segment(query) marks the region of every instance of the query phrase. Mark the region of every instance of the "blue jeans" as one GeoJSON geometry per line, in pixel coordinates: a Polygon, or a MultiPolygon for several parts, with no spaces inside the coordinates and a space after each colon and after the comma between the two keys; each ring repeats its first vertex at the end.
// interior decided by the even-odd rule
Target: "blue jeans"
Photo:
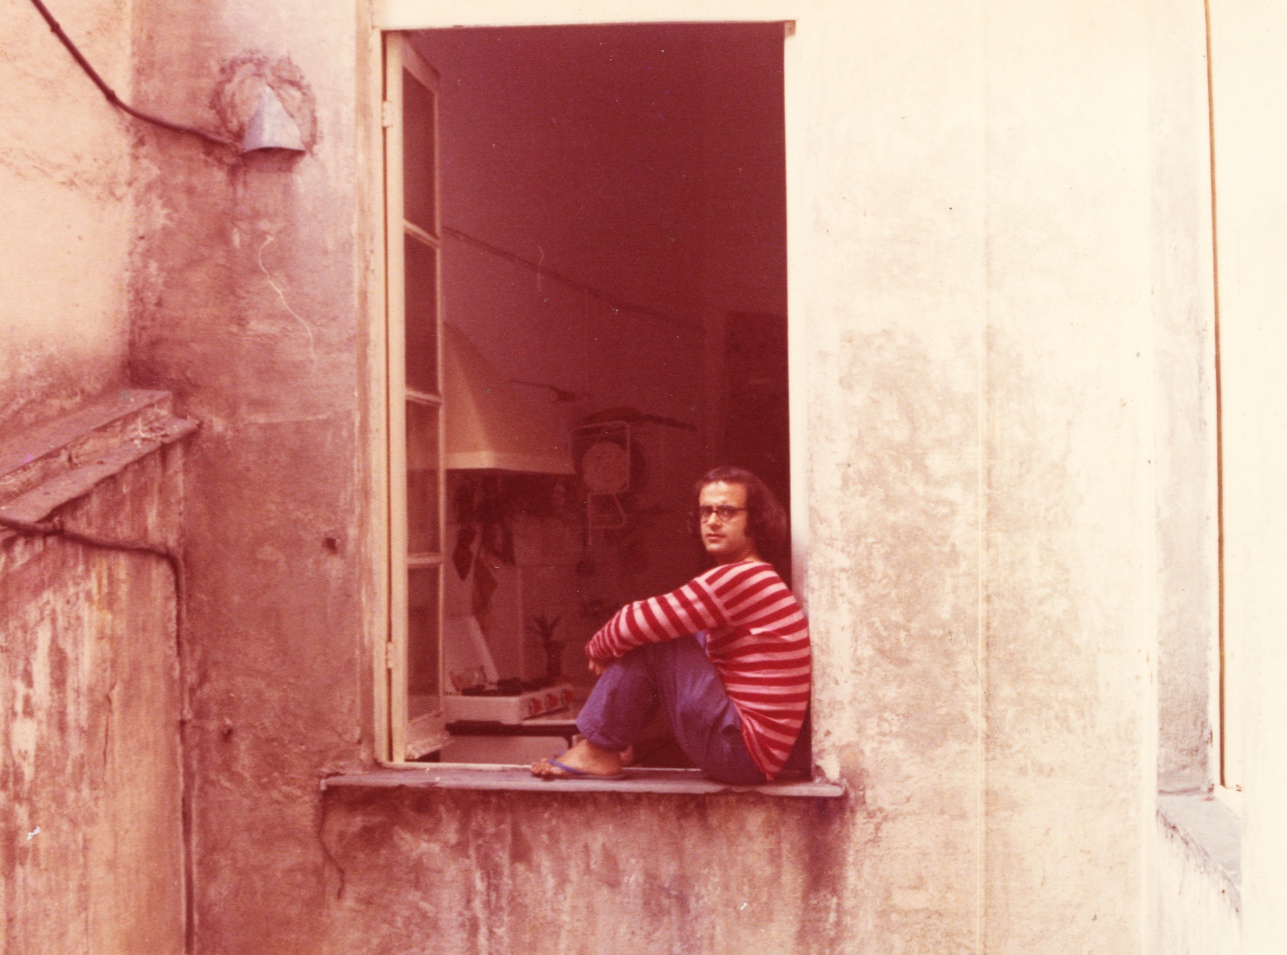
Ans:
{"type": "MultiPolygon", "coordinates": [[[[611,663],[597,682],[576,722],[582,735],[596,745],[619,751],[634,743],[660,706],[679,745],[696,766],[713,780],[736,785],[757,785],[768,781],[750,757],[742,737],[740,717],[704,647],[705,630],[697,635],[637,647],[611,663]]],[[[809,775],[811,757],[807,732],[803,730],[784,769],[809,775]]]]}

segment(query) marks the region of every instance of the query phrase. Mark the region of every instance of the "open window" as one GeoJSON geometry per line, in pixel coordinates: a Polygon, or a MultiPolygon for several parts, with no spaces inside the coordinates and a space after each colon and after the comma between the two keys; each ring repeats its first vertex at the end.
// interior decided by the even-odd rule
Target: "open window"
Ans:
{"type": "Polygon", "coordinates": [[[441,648],[443,571],[443,423],[441,283],[442,243],[438,195],[438,85],[436,73],[397,34],[389,34],[385,44],[385,217],[388,327],[389,517],[389,632],[385,656],[390,753],[395,760],[413,759],[440,749],[445,741],[441,648]]]}
{"type": "Polygon", "coordinates": [[[591,684],[582,647],[622,603],[674,588],[705,566],[688,526],[692,483],[707,467],[732,462],[752,468],[787,502],[790,492],[786,334],[786,206],[782,23],[452,29],[387,34],[385,95],[389,305],[390,627],[383,705],[388,705],[388,761],[525,762],[550,754],[571,736],[576,705],[591,684]]]}

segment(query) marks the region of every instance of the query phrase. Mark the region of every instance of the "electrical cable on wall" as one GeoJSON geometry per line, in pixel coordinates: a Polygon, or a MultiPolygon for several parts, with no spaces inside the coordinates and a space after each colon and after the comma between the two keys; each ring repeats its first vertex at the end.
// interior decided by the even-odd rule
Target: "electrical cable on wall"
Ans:
{"type": "Polygon", "coordinates": [[[237,145],[230,140],[200,129],[170,122],[166,120],[138,110],[123,101],[119,97],[106,83],[87,60],[50,12],[41,0],[32,0],[32,2],[55,34],[85,73],[95,84],[111,104],[137,119],[176,132],[194,135],[215,144],[236,149],[237,145]]]}

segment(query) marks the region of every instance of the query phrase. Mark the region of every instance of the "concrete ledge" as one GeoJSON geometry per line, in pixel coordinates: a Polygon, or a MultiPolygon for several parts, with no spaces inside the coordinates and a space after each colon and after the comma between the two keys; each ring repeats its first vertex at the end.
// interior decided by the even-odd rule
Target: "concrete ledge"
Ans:
{"type": "Polygon", "coordinates": [[[1235,910],[1240,910],[1240,858],[1241,824],[1232,811],[1208,794],[1158,794],[1157,818],[1162,827],[1185,844],[1201,868],[1209,872],[1217,879],[1228,896],[1235,910]]]}
{"type": "Polygon", "coordinates": [[[692,795],[711,795],[725,793],[751,793],[778,798],[840,798],[846,793],[843,785],[825,780],[774,783],[757,786],[731,786],[708,780],[696,769],[628,768],[624,780],[579,779],[550,782],[533,777],[526,767],[494,765],[430,764],[422,768],[382,768],[363,773],[332,776],[321,780],[321,789],[360,788],[364,789],[401,788],[542,792],[552,794],[573,792],[692,795]]]}
{"type": "Polygon", "coordinates": [[[63,504],[89,493],[98,483],[124,470],[131,464],[197,430],[196,422],[172,416],[169,409],[170,399],[168,392],[124,389],[66,415],[12,436],[0,448],[0,515],[24,522],[39,522],[63,504]]]}

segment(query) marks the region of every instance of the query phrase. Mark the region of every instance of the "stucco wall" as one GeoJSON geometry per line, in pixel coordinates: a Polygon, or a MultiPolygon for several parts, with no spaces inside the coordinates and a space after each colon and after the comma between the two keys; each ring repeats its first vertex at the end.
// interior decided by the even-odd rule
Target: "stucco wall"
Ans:
{"type": "MultiPolygon", "coordinates": [[[[242,160],[186,138],[132,127],[105,104],[27,5],[0,10],[0,100],[7,123],[0,168],[1,260],[22,289],[0,302],[0,419],[17,428],[125,379],[129,305],[134,379],[167,387],[205,427],[189,453],[188,545],[197,952],[601,951],[1134,952],[1153,942],[1231,944],[1233,921],[1150,935],[1155,897],[1184,892],[1186,856],[1153,832],[1155,766],[1187,786],[1209,779],[1204,722],[1212,605],[1209,337],[1200,15],[1181,3],[803,4],[788,50],[794,362],[806,401],[807,596],[817,648],[817,758],[851,789],[845,802],[783,803],[757,797],[410,794],[318,795],[318,777],[371,764],[371,651],[378,643],[379,435],[368,418],[375,142],[364,4],[211,2],[199,10],[148,0],[125,6],[75,0],[56,11],[109,82],[142,106],[235,135],[240,81],[270,77],[306,131],[309,155],[242,160]]],[[[15,951],[175,950],[180,934],[176,697],[165,567],[147,558],[91,557],[54,541],[5,543],[6,679],[4,945],[15,951]]],[[[1235,705],[1246,726],[1246,950],[1275,951],[1284,881],[1281,588],[1279,267],[1283,130],[1275,40],[1287,31],[1266,6],[1215,5],[1217,133],[1228,401],[1229,619],[1253,668],[1235,705]]],[[[74,508],[75,517],[124,531],[172,526],[175,475],[159,457],[74,508]]],[[[553,18],[595,17],[570,3],[553,18]]]]}
{"type": "Polygon", "coordinates": [[[358,15],[354,3],[216,3],[197,6],[148,1],[136,5],[136,85],[139,95],[217,131],[240,138],[247,90],[269,82],[300,125],[309,153],[297,159],[270,155],[240,161],[228,151],[178,137],[152,137],[141,152],[133,265],[133,372],[140,383],[166,383],[180,411],[204,426],[189,446],[187,514],[193,775],[196,945],[199,952],[317,952],[324,908],[326,865],[318,837],[318,778],[370,756],[372,674],[362,609],[373,586],[365,542],[372,510],[360,465],[367,445],[358,425],[365,370],[364,321],[357,280],[366,263],[355,232],[359,211],[358,77],[358,15]]]}
{"type": "Polygon", "coordinates": [[[851,847],[877,839],[878,821],[835,802],[775,801],[759,797],[636,797],[561,795],[550,794],[399,794],[327,796],[321,835],[333,859],[326,910],[326,952],[547,952],[574,955],[619,952],[832,952],[846,950],[845,936],[876,916],[882,900],[860,895],[866,872],[851,859],[851,847]]]}
{"type": "MultiPolygon", "coordinates": [[[[0,142],[0,220],[7,224],[0,235],[0,262],[4,262],[5,292],[0,298],[0,429],[4,434],[69,407],[124,379],[128,336],[126,278],[130,244],[131,192],[130,121],[110,106],[61,45],[30,2],[10,2],[0,7],[0,110],[5,126],[0,142]]],[[[96,69],[123,98],[131,93],[131,4],[96,0],[75,0],[58,6],[56,14],[96,69]]]]}
{"type": "MultiPolygon", "coordinates": [[[[0,889],[0,952],[178,953],[184,949],[184,889],[181,808],[180,698],[176,650],[175,583],[169,564],[155,555],[103,551],[58,538],[26,539],[4,532],[0,545],[0,741],[0,889]]],[[[67,526],[105,537],[174,544],[180,524],[181,452],[155,453],[56,514],[67,526]]]]}
{"type": "MultiPolygon", "coordinates": [[[[825,46],[804,57],[827,77],[826,89],[855,91],[820,107],[811,147],[809,227],[826,236],[825,255],[808,273],[813,520],[810,610],[828,666],[820,711],[824,765],[862,767],[869,805],[886,813],[881,841],[864,855],[888,901],[869,940],[875,950],[1132,951],[1142,945],[1144,877],[1138,849],[1147,835],[1153,775],[1150,653],[1152,645],[1151,260],[1149,77],[1139,65],[1153,42],[1147,7],[988,5],[935,10],[932,27],[914,10],[833,14],[825,46]]],[[[1167,109],[1191,110],[1178,96],[1167,109]]]]}
{"type": "Polygon", "coordinates": [[[1149,443],[1150,261],[1148,87],[1134,60],[1150,43],[1146,7],[1070,6],[1055,10],[1003,3],[989,20],[987,183],[987,422],[992,438],[986,457],[984,627],[986,680],[985,807],[985,950],[1018,953],[1050,946],[1052,930],[1066,950],[1130,951],[1140,946],[1141,859],[1122,847],[1139,845],[1149,831],[1140,811],[1154,780],[1148,744],[1153,715],[1148,704],[1152,569],[1149,443]]]}
{"type": "Polygon", "coordinates": [[[138,209],[136,373],[177,392],[181,410],[207,425],[191,449],[190,550],[196,765],[197,950],[206,952],[688,950],[920,952],[1133,952],[1145,943],[1145,857],[1155,784],[1153,410],[1155,112],[1192,117],[1191,89],[1159,104],[1147,65],[1157,37],[1150,4],[811,4],[788,45],[789,155],[793,180],[791,308],[807,400],[808,601],[816,639],[818,759],[852,791],[844,803],[785,805],[749,796],[717,800],[541,794],[318,797],[317,777],[370,759],[370,649],[380,638],[368,538],[378,473],[367,423],[364,293],[369,165],[365,39],[347,2],[261,7],[231,0],[194,13],[151,1],[140,5],[138,89],[202,116],[230,58],[252,51],[291,59],[317,108],[317,140],[298,162],[229,163],[193,144],[151,145],[138,209]]]}

